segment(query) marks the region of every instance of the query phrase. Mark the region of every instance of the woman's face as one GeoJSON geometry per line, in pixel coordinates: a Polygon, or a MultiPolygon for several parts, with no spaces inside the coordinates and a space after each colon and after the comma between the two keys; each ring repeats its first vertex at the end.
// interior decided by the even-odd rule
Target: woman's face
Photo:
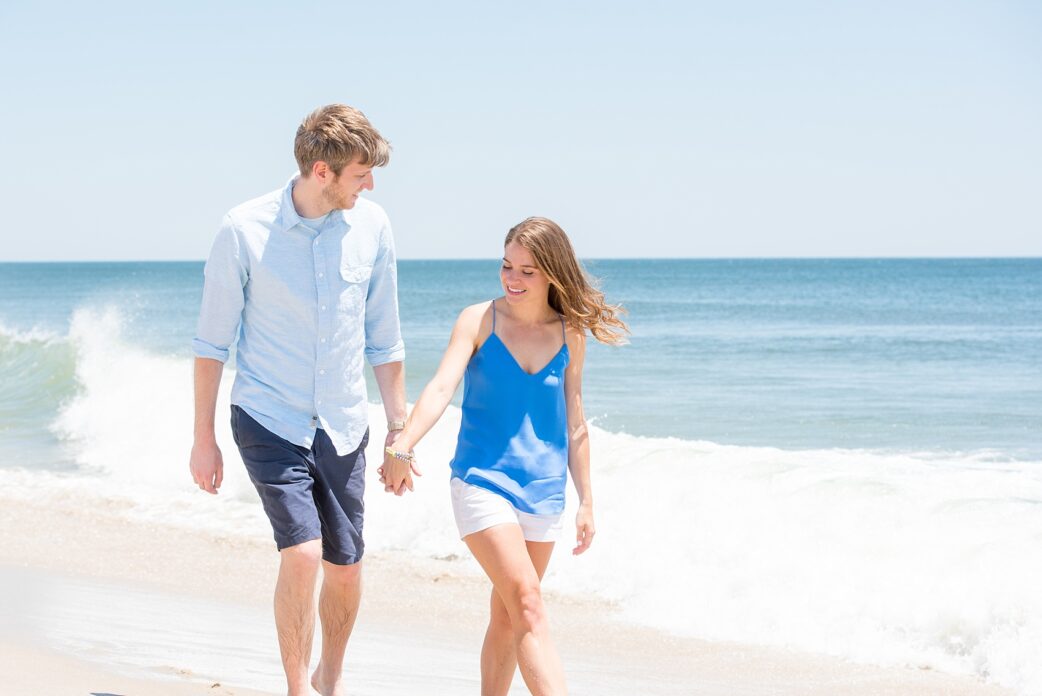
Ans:
{"type": "Polygon", "coordinates": [[[529,251],[516,242],[512,242],[506,246],[501,271],[501,281],[506,299],[510,304],[547,303],[549,281],[546,275],[537,267],[534,259],[529,251]]]}

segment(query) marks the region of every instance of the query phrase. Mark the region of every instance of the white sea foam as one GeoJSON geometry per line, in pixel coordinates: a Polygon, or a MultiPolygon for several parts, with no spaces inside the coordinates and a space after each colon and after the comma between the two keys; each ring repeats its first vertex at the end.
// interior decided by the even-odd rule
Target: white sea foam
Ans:
{"type": "MultiPolygon", "coordinates": [[[[573,527],[569,524],[545,584],[551,589],[614,601],[624,619],[707,639],[783,645],[875,663],[915,665],[980,676],[1027,694],[1042,693],[1042,471],[1042,462],[1009,461],[986,453],[887,453],[847,450],[788,451],[612,433],[591,428],[598,535],[592,550],[578,559],[568,554],[573,527]]],[[[186,471],[192,427],[191,363],[187,360],[150,353],[122,341],[118,311],[77,312],[68,335],[77,352],[78,395],[65,404],[52,427],[72,447],[82,473],[74,475],[4,472],[0,479],[27,494],[84,495],[105,498],[129,516],[259,537],[271,534],[230,438],[226,420],[231,373],[227,371],[218,408],[218,437],[226,458],[225,486],[216,498],[198,492],[186,471]]],[[[401,499],[382,493],[370,466],[366,537],[368,549],[447,559],[466,557],[448,507],[447,464],[454,446],[460,410],[452,408],[418,449],[425,475],[417,481],[417,492],[401,499]]],[[[378,457],[383,437],[381,408],[373,407],[370,463],[378,457]]],[[[479,573],[471,560],[447,562],[448,572],[479,573]]],[[[568,522],[574,513],[574,493],[569,492],[568,522]]]]}
{"type": "Polygon", "coordinates": [[[549,585],[614,598],[630,619],[705,638],[789,645],[871,662],[927,666],[951,672],[977,674],[1034,694],[1042,691],[1042,563],[1042,464],[1032,463],[988,465],[977,458],[943,458],[850,451],[789,451],[642,438],[599,432],[594,437],[601,546],[591,559],[566,560],[549,585]]]}
{"type": "Polygon", "coordinates": [[[50,343],[56,341],[60,341],[64,338],[59,334],[41,327],[35,327],[25,330],[20,330],[0,323],[0,339],[6,340],[15,343],[50,343]]]}

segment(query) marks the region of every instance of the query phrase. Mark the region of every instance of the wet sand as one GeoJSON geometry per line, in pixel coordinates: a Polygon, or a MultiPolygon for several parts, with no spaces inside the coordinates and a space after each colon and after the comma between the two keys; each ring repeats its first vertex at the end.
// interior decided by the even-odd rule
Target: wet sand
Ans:
{"type": "MultiPolygon", "coordinates": [[[[243,695],[284,693],[269,603],[279,557],[268,543],[212,532],[190,532],[175,526],[129,520],[102,499],[29,502],[0,494],[0,615],[0,672],[7,694],[154,694],[161,696],[200,694],[243,695]]],[[[547,602],[573,694],[754,695],[899,695],[1003,696],[1013,692],[968,679],[915,668],[881,668],[772,648],[680,638],[617,621],[611,605],[548,594],[547,602]]],[[[442,561],[417,561],[398,554],[367,555],[363,607],[346,659],[349,693],[358,695],[473,694],[478,692],[478,654],[483,633],[489,586],[485,580],[449,574],[442,561]]],[[[511,694],[527,694],[518,676],[511,694]]]]}

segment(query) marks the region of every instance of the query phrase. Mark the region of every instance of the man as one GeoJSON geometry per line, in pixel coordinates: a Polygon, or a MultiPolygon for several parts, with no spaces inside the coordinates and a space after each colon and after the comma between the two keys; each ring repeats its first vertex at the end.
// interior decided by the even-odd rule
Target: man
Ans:
{"type": "Polygon", "coordinates": [[[271,523],[281,559],[275,594],[275,621],[290,696],[341,694],[342,661],[360,601],[365,456],[368,422],[363,355],[373,367],[388,421],[388,446],[405,422],[404,349],[399,326],[395,256],[389,223],[383,209],[359,195],[373,188],[372,168],[387,164],[391,148],[360,111],[344,105],[329,105],[308,115],[297,130],[294,150],[300,172],[285,187],[232,209],[224,218],[205,268],[203,297],[195,349],[195,433],[189,468],[198,487],[215,495],[223,479],[223,460],[214,435],[215,405],[224,363],[237,336],[237,372],[231,396],[233,435],[271,523]],[[319,568],[324,570],[318,609],[323,637],[321,661],[309,680],[308,669],[315,623],[314,595],[319,568]]]}

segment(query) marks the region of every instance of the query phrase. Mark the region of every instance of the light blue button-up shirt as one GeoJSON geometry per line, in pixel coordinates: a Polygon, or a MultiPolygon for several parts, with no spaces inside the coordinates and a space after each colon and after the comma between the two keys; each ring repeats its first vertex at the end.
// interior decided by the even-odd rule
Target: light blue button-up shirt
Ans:
{"type": "Polygon", "coordinates": [[[224,218],[205,266],[202,305],[193,350],[196,356],[227,362],[230,347],[238,337],[237,370],[230,400],[274,434],[306,448],[313,444],[316,427],[324,429],[341,456],[357,449],[369,424],[362,356],[373,366],[405,360],[399,322],[395,255],[389,220],[380,206],[359,196],[351,210],[332,211],[318,232],[303,224],[291,200],[296,176],[285,187],[232,209],[224,218]]]}

